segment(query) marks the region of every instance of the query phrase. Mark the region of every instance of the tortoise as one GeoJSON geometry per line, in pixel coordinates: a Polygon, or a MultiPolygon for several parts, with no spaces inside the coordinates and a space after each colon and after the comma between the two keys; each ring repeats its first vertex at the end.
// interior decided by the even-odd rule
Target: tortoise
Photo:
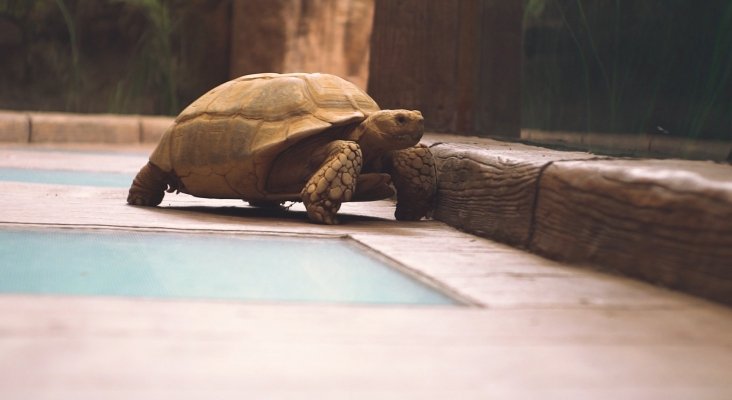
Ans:
{"type": "Polygon", "coordinates": [[[284,74],[264,73],[243,76],[215,87],[184,109],[162,136],[158,145],[132,182],[127,201],[130,205],[157,206],[167,192],[183,192],[197,197],[241,199],[256,207],[276,207],[286,202],[303,201],[310,221],[327,224],[338,224],[336,216],[342,202],[377,200],[397,196],[395,216],[397,220],[419,220],[431,212],[436,189],[435,161],[428,147],[419,143],[423,133],[423,116],[417,110],[381,110],[375,101],[355,85],[335,75],[296,73],[284,74]]]}

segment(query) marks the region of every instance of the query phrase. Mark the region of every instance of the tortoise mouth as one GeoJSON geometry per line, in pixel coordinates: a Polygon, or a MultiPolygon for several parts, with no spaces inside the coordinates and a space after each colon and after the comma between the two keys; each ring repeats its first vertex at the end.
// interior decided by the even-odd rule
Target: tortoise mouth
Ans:
{"type": "Polygon", "coordinates": [[[403,142],[415,144],[419,142],[423,135],[421,131],[413,132],[401,134],[396,134],[391,136],[391,139],[397,142],[403,142]]]}

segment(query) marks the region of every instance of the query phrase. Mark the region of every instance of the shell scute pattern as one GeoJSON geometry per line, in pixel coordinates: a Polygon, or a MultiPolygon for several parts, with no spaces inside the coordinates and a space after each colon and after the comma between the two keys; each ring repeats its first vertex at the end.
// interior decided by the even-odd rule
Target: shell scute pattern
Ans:
{"type": "Polygon", "coordinates": [[[174,171],[188,191],[194,194],[211,197],[238,198],[266,196],[265,184],[270,165],[278,154],[302,139],[317,135],[331,127],[361,122],[369,113],[380,110],[378,105],[365,93],[353,85],[335,76],[314,74],[259,74],[246,76],[221,84],[196,100],[181,113],[170,130],[165,134],[150,160],[165,171],[174,171]]]}

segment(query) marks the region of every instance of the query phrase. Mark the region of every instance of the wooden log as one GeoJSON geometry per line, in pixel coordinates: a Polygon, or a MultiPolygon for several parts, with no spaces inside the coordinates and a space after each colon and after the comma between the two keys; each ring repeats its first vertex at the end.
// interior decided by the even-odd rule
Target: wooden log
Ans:
{"type": "Polygon", "coordinates": [[[559,260],[597,265],[655,283],[732,305],[732,166],[712,163],[672,160],[604,160],[556,162],[546,168],[540,183],[536,209],[534,232],[529,245],[530,250],[559,260]]]}
{"type": "Polygon", "coordinates": [[[550,162],[559,160],[592,158],[591,154],[578,152],[563,152],[537,148],[518,144],[511,144],[483,139],[478,145],[460,144],[435,144],[431,149],[436,158],[436,164],[438,171],[438,192],[435,218],[466,231],[514,245],[525,246],[530,236],[538,180],[543,170],[550,162]]]}

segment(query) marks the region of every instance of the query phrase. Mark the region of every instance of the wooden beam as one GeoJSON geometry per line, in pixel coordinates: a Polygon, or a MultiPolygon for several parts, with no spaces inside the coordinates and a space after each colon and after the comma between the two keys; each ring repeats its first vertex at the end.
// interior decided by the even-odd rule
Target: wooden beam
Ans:
{"type": "Polygon", "coordinates": [[[383,108],[415,108],[424,112],[427,130],[448,132],[473,133],[483,136],[497,135],[518,137],[520,133],[520,90],[522,1],[462,0],[458,1],[424,0],[391,1],[376,0],[371,47],[370,77],[368,91],[383,108]]]}

